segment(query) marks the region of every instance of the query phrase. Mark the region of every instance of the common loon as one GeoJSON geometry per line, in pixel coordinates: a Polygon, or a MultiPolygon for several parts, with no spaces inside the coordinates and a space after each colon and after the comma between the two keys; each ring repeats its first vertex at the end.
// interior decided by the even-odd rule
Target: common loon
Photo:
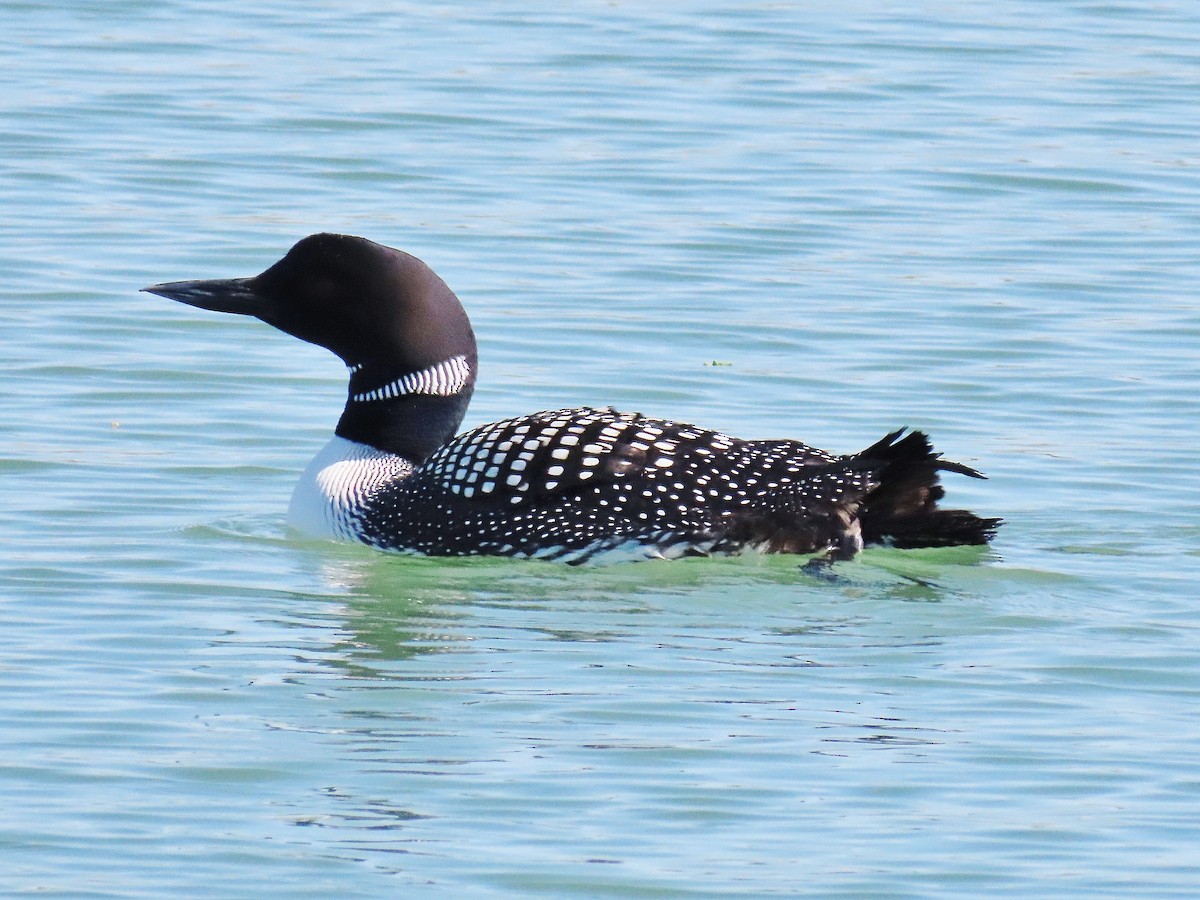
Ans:
{"type": "Polygon", "coordinates": [[[895,431],[860,453],[840,456],[790,440],[742,440],[696,426],[599,408],[559,409],[510,418],[454,436],[472,396],[477,372],[477,344],[465,310],[452,290],[422,260],[354,235],[318,234],[302,239],[280,260],[256,277],[163,283],[143,289],[198,308],[253,316],[289,334],[333,351],[349,368],[349,393],[334,436],[307,468],[290,501],[288,524],[309,536],[359,541],[377,548],[438,556],[483,555],[554,558],[576,563],[618,550],[647,557],[764,552],[824,555],[826,561],[851,558],[867,543],[886,543],[900,548],[985,544],[1001,521],[938,507],[941,470],[983,478],[968,466],[941,459],[922,432],[895,431]]]}

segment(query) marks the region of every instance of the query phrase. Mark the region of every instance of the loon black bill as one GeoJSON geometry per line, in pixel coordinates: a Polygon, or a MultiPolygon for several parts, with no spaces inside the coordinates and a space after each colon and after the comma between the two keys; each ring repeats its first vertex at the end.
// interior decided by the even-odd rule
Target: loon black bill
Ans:
{"type": "Polygon", "coordinates": [[[212,311],[254,316],[261,316],[267,301],[253,286],[254,278],[235,278],[180,281],[157,284],[142,289],[143,291],[165,297],[194,307],[212,311]]]}

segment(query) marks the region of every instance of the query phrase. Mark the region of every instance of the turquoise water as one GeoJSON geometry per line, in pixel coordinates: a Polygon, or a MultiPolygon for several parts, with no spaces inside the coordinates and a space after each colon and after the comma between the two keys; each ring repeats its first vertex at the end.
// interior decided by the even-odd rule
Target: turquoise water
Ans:
{"type": "Polygon", "coordinates": [[[0,395],[0,893],[82,897],[399,896],[1194,896],[1200,877],[1199,391],[1200,383],[1200,9],[1191,3],[840,4],[480,4],[89,2],[0,6],[0,281],[4,388],[0,395]],[[481,341],[482,378],[467,426],[539,408],[607,403],[755,437],[792,436],[839,451],[859,450],[899,424],[928,429],[947,456],[985,469],[990,481],[949,480],[951,500],[1008,522],[990,551],[866,552],[832,584],[803,576],[794,559],[700,560],[576,569],[549,564],[412,560],[289,538],[282,519],[296,475],[329,435],[344,398],[344,371],[334,357],[247,320],[208,315],[136,291],[159,280],[253,274],[318,229],[359,233],[424,257],[464,298],[481,341]]]}

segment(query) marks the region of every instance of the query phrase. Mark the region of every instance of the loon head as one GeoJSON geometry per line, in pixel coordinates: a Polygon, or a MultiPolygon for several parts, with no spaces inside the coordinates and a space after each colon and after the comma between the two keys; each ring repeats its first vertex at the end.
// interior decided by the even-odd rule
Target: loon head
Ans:
{"type": "Polygon", "coordinates": [[[150,286],[143,290],[203,309],[253,316],[298,338],[330,349],[352,367],[378,362],[415,371],[456,356],[475,357],[477,345],[466,313],[453,291],[419,258],[361,237],[324,233],[302,238],[274,265],[255,277],[171,282],[150,286]]]}
{"type": "Polygon", "coordinates": [[[304,237],[273,265],[254,277],[169,282],[142,289],[202,309],[253,316],[295,337],[328,348],[344,361],[351,371],[349,398],[337,430],[338,435],[419,460],[455,433],[473,390],[477,367],[477,345],[467,314],[455,294],[427,265],[414,256],[360,237],[325,233],[304,237]]]}

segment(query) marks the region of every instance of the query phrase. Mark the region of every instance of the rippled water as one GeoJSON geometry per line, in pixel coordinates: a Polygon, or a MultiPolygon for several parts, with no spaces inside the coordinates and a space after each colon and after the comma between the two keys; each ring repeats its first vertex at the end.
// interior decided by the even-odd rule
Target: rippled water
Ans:
{"type": "Polygon", "coordinates": [[[1186,2],[851,5],[547,4],[255,4],[121,1],[0,7],[0,268],[3,272],[0,492],[0,891],[78,896],[920,896],[1193,896],[1200,877],[1200,635],[1197,630],[1200,205],[1200,10],[1186,2]],[[990,482],[951,479],[951,500],[1008,521],[991,551],[867,552],[833,583],[806,578],[791,559],[706,560],[574,569],[549,564],[412,560],[290,539],[281,522],[292,483],[331,430],[344,398],[344,371],[333,357],[246,320],[223,319],[136,292],[153,281],[257,273],[302,235],[321,229],[358,233],[423,256],[463,297],[479,333],[484,369],[467,425],[535,409],[607,403],[755,437],[788,436],[851,452],[901,424],[928,429],[945,454],[988,471],[990,482]]]}

